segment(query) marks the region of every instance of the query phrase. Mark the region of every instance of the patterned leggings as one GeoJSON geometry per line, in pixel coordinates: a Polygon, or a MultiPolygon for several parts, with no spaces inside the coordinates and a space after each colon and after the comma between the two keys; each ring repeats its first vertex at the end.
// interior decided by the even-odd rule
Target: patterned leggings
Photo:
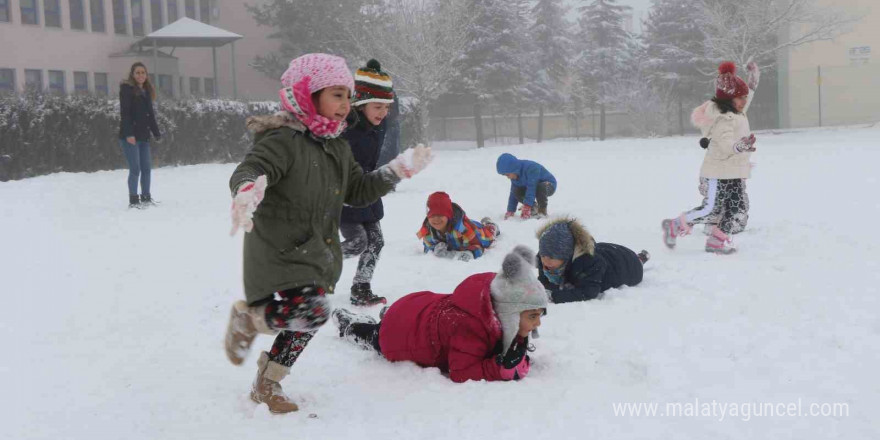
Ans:
{"type": "Polygon", "coordinates": [[[287,367],[292,366],[320,327],[326,322],[330,315],[330,307],[323,288],[305,287],[278,292],[279,299],[273,299],[266,303],[265,316],[267,325],[272,329],[280,331],[275,340],[269,354],[269,359],[287,367]]]}
{"type": "Polygon", "coordinates": [[[356,273],[353,280],[353,284],[362,283],[370,283],[384,243],[380,222],[366,222],[364,223],[340,223],[340,230],[345,240],[341,245],[344,258],[360,256],[356,273]]]}
{"type": "MultiPolygon", "coordinates": [[[[730,233],[737,234],[743,231],[747,225],[749,217],[749,198],[746,189],[746,180],[742,178],[742,198],[739,212],[733,216],[733,224],[730,233]]],[[[709,179],[701,177],[700,180],[699,190],[703,198],[702,207],[708,203],[708,197],[709,179]]],[[[709,224],[718,224],[721,216],[719,211],[715,213],[705,222],[709,224]]]]}
{"type": "Polygon", "coordinates": [[[701,205],[685,213],[688,224],[715,223],[722,232],[729,234],[739,225],[737,218],[743,219],[741,214],[745,208],[745,220],[747,221],[748,200],[745,196],[745,179],[707,179],[707,188],[706,195],[701,205]]]}

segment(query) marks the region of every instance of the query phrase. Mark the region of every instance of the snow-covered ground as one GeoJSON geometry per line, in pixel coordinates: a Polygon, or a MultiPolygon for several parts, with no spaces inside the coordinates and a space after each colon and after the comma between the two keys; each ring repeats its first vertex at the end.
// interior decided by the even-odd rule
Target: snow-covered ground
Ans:
{"type": "MultiPolygon", "coordinates": [[[[54,175],[0,184],[0,277],[3,291],[0,432],[1,439],[386,439],[390,438],[453,439],[658,439],[875,439],[880,437],[880,379],[880,273],[878,248],[880,129],[841,129],[758,135],[757,167],[748,185],[752,205],[749,229],[735,238],[741,252],[724,257],[704,254],[701,234],[683,238],[675,252],[662,246],[659,221],[698,204],[697,175],[703,152],[694,137],[596,142],[556,142],[465,151],[438,151],[433,166],[386,197],[385,249],[373,283],[375,290],[392,300],[419,289],[449,292],[469,274],[497,270],[504,253],[520,242],[536,247],[537,221],[500,221],[503,237],[483,258],[469,263],[443,261],[422,254],[416,236],[429,192],[444,189],[474,218],[503,215],[509,183],[494,171],[495,158],[503,151],[541,162],[556,175],[561,185],[550,203],[551,213],[578,215],[598,239],[652,252],[642,285],[608,292],[604,300],[552,306],[543,321],[530,375],[519,383],[452,383],[437,370],[390,362],[342,342],[330,326],[320,331],[282,386],[301,406],[300,412],[277,417],[247,399],[258,350],[268,348],[272,338],[261,336],[244,367],[234,367],[225,358],[221,344],[231,302],[241,298],[241,235],[230,238],[228,178],[234,165],[205,165],[153,170],[153,192],[162,206],[143,211],[126,209],[125,171],[54,175]],[[655,416],[616,415],[615,403],[659,404],[655,416]],[[809,417],[814,404],[845,404],[848,415],[809,417]],[[785,413],[799,402],[803,416],[767,415],[763,402],[785,413]],[[729,406],[722,421],[721,404],[738,404],[738,412],[762,410],[762,416],[732,415],[729,406]],[[680,404],[685,416],[664,416],[667,403],[680,404]]],[[[333,304],[345,307],[356,260],[347,260],[333,304]]]]}

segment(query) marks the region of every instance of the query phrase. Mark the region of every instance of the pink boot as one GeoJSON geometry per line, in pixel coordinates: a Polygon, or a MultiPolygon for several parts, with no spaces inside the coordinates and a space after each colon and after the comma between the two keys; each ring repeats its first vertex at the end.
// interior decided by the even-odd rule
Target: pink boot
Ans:
{"type": "Polygon", "coordinates": [[[736,252],[736,248],[729,236],[722,231],[716,226],[712,230],[712,231],[706,242],[705,251],[708,252],[727,255],[736,252]]]}
{"type": "Polygon", "coordinates": [[[661,225],[664,232],[664,242],[668,248],[673,249],[676,244],[676,238],[681,236],[688,235],[691,231],[691,227],[688,223],[684,214],[681,214],[678,218],[672,219],[664,219],[661,225]]]}

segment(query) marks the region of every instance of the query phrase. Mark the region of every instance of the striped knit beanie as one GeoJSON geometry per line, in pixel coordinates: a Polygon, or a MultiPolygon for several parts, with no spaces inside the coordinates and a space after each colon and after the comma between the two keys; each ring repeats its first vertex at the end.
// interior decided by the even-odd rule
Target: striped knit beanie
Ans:
{"type": "Polygon", "coordinates": [[[391,77],[386,73],[382,71],[380,63],[375,58],[368,61],[366,66],[357,70],[355,74],[355,94],[352,104],[355,107],[372,102],[387,103],[393,103],[394,99],[393,85],[391,77]]]}

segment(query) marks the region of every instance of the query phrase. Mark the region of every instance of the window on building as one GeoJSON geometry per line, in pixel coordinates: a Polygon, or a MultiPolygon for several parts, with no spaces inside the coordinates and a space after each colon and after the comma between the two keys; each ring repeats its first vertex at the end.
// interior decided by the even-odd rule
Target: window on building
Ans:
{"type": "Polygon", "coordinates": [[[181,97],[184,95],[184,84],[185,84],[183,76],[179,76],[178,89],[178,93],[177,95],[181,97]]]}
{"type": "Polygon", "coordinates": [[[97,71],[94,75],[94,83],[95,93],[105,95],[109,95],[108,82],[108,77],[107,73],[98,73],[97,71]]]}
{"type": "Polygon", "coordinates": [[[88,72],[80,72],[74,71],[74,89],[75,93],[79,94],[83,94],[88,93],[89,89],[88,78],[88,72]]]}
{"type": "Polygon", "coordinates": [[[200,78],[194,77],[189,78],[189,94],[196,96],[201,95],[201,89],[200,78]]]}
{"type": "Polygon", "coordinates": [[[114,34],[125,35],[128,33],[128,27],[125,8],[125,0],[112,0],[112,8],[114,28],[114,34]]]}
{"type": "Polygon", "coordinates": [[[10,4],[10,0],[0,0],[0,22],[11,22],[10,4]]]}
{"type": "Polygon", "coordinates": [[[68,3],[69,7],[70,27],[71,29],[80,30],[85,30],[85,17],[84,13],[83,0],[69,0],[68,3]]]}
{"type": "Polygon", "coordinates": [[[142,0],[131,0],[132,31],[133,35],[138,36],[144,36],[144,20],[143,7],[142,0]]]}
{"type": "Polygon", "coordinates": [[[185,0],[185,13],[186,17],[193,19],[197,18],[196,17],[196,11],[195,0],[185,0]]]}
{"type": "Polygon", "coordinates": [[[162,0],[150,0],[151,18],[151,28],[153,32],[165,26],[162,20],[162,0]]]}
{"type": "Polygon", "coordinates": [[[23,24],[39,24],[38,19],[38,5],[37,0],[20,0],[20,5],[21,19],[23,24]]]}
{"type": "Polygon", "coordinates": [[[214,79],[212,78],[204,78],[204,92],[206,96],[211,97],[216,97],[216,92],[214,79]]]}
{"type": "Polygon", "coordinates": [[[25,69],[25,86],[26,90],[31,91],[35,90],[39,91],[43,90],[42,71],[38,69],[25,69]]]}
{"type": "Polygon", "coordinates": [[[8,68],[0,68],[0,92],[6,92],[10,93],[15,92],[15,70],[8,68]]]}
{"type": "Polygon", "coordinates": [[[210,14],[211,4],[210,0],[200,0],[200,20],[205,23],[210,23],[211,19],[210,14]]]}
{"type": "Polygon", "coordinates": [[[148,73],[148,78],[150,82],[154,87],[155,89],[156,84],[157,84],[155,76],[153,73],[148,73]]]}
{"type": "Polygon", "coordinates": [[[49,91],[52,93],[62,94],[66,93],[65,80],[64,75],[64,71],[52,70],[48,70],[49,86],[49,91]]]}
{"type": "Polygon", "coordinates": [[[167,5],[167,19],[169,24],[174,22],[178,20],[178,4],[177,0],[168,0],[167,5]]]}
{"type": "Polygon", "coordinates": [[[44,7],[43,7],[45,26],[48,27],[61,27],[61,21],[60,0],[44,0],[44,7]]]}
{"type": "Polygon", "coordinates": [[[104,11],[104,4],[103,0],[90,0],[90,6],[91,28],[92,32],[100,32],[102,33],[106,31],[104,11]]]}
{"type": "Polygon", "coordinates": [[[158,90],[162,96],[167,97],[173,97],[173,83],[171,75],[159,74],[158,77],[158,90]]]}

